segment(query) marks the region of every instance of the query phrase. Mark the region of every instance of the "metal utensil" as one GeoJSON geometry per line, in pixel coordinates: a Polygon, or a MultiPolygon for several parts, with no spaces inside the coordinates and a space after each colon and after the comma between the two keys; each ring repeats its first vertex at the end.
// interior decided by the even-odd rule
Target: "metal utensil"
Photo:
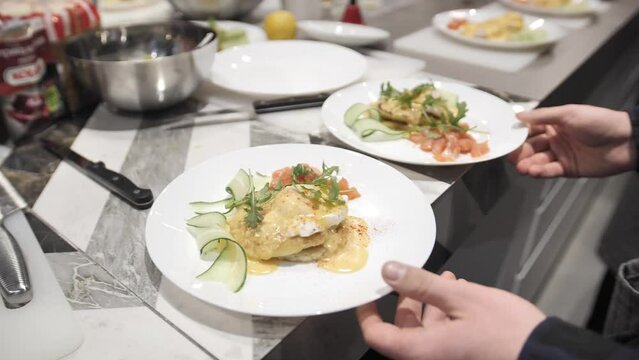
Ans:
{"type": "Polygon", "coordinates": [[[245,110],[239,109],[222,109],[208,110],[197,112],[194,121],[189,120],[167,125],[164,129],[171,130],[199,126],[231,123],[235,122],[255,120],[258,114],[262,114],[283,111],[295,110],[322,106],[323,102],[331,95],[328,93],[322,93],[314,95],[289,97],[270,100],[257,100],[252,103],[252,109],[245,110]]]}
{"type": "Polygon", "coordinates": [[[0,293],[8,308],[17,308],[25,305],[31,301],[33,297],[33,293],[26,264],[21,250],[19,244],[13,234],[16,232],[5,226],[5,219],[21,211],[28,205],[25,202],[2,173],[0,171],[0,186],[4,192],[5,197],[0,195],[0,293]]]}
{"type": "Polygon", "coordinates": [[[109,28],[84,34],[70,42],[64,49],[74,68],[73,73],[89,93],[97,93],[105,102],[119,109],[134,111],[158,110],[181,102],[192,94],[203,79],[208,78],[217,48],[216,34],[211,30],[185,21],[171,21],[171,22],[109,28]]]}
{"type": "Polygon", "coordinates": [[[504,91],[496,90],[484,86],[478,85],[472,85],[475,89],[483,91],[499,98],[509,103],[528,102],[532,101],[532,99],[514,94],[508,93],[504,91]]]}
{"type": "Polygon", "coordinates": [[[139,209],[146,209],[152,206],[153,200],[153,195],[150,189],[144,189],[137,186],[130,180],[121,174],[108,169],[102,161],[94,162],[85,158],[67,147],[54,141],[47,139],[42,139],[45,148],[55,155],[67,161],[83,173],[132,206],[139,209]]]}
{"type": "Polygon", "coordinates": [[[170,3],[178,10],[183,13],[188,17],[194,19],[205,19],[213,16],[214,17],[220,19],[232,19],[241,17],[247,14],[255,8],[262,0],[169,0],[170,3]]]}

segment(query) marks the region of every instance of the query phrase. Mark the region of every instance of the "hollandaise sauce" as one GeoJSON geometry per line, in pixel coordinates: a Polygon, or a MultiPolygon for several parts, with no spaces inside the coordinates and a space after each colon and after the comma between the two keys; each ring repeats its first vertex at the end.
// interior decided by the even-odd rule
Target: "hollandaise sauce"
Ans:
{"type": "Polygon", "coordinates": [[[269,274],[277,270],[279,263],[279,259],[274,258],[267,260],[257,260],[249,258],[247,260],[248,274],[253,275],[264,275],[269,274]]]}
{"type": "Polygon", "coordinates": [[[367,225],[363,220],[351,217],[351,221],[358,219],[351,227],[351,231],[345,244],[334,252],[327,256],[319,259],[317,263],[319,267],[329,271],[340,273],[348,273],[358,271],[366,265],[368,256],[368,244],[369,240],[367,232],[367,225]]]}

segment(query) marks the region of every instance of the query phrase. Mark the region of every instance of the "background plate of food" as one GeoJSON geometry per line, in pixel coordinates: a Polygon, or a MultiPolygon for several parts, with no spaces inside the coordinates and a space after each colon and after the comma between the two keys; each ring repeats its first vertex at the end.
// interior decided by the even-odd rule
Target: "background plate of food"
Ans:
{"type": "Polygon", "coordinates": [[[187,171],[172,181],[159,196],[150,211],[146,226],[146,245],[151,259],[164,276],[186,292],[208,303],[237,312],[269,316],[305,316],[341,311],[376,299],[392,291],[381,279],[380,269],[387,260],[397,260],[421,267],[430,255],[435,239],[435,222],[432,210],[415,184],[395,169],[365,155],[338,148],[317,145],[285,144],[243,149],[213,158],[187,171]],[[219,215],[231,209],[231,214],[219,215]]]}
{"type": "Polygon", "coordinates": [[[500,0],[500,2],[517,10],[531,12],[542,15],[563,16],[586,16],[595,14],[601,11],[604,7],[603,1],[597,0],[500,0]]]}
{"type": "Polygon", "coordinates": [[[198,20],[193,22],[201,26],[213,29],[217,33],[218,39],[218,50],[222,50],[251,43],[266,41],[267,37],[266,34],[262,28],[258,26],[244,22],[228,20],[213,20],[205,21],[198,20]]]}
{"type": "Polygon", "coordinates": [[[559,26],[544,19],[522,14],[514,11],[466,9],[441,12],[433,17],[433,25],[441,32],[460,41],[475,45],[506,49],[523,49],[548,46],[561,40],[565,35],[565,31],[559,26]]]}
{"type": "Polygon", "coordinates": [[[373,81],[360,83],[339,91],[330,96],[323,105],[322,116],[325,125],[334,136],[351,147],[372,155],[399,162],[421,165],[457,165],[481,162],[503,156],[518,148],[526,140],[528,129],[518,121],[511,106],[497,97],[464,85],[447,82],[433,82],[428,79],[398,79],[389,81],[373,81]]]}

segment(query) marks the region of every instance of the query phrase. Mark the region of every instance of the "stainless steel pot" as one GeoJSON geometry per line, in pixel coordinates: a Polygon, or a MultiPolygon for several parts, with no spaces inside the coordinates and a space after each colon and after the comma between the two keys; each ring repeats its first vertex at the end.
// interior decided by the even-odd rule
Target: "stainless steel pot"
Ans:
{"type": "Polygon", "coordinates": [[[216,36],[212,30],[184,21],[171,21],[171,22],[109,28],[86,34],[75,39],[66,46],[65,50],[71,61],[74,69],[74,74],[85,88],[100,95],[105,102],[120,109],[134,111],[156,110],[168,107],[186,99],[195,91],[202,79],[209,77],[217,46],[216,36]]]}
{"type": "Polygon", "coordinates": [[[262,0],[169,0],[170,3],[179,11],[183,13],[188,17],[192,19],[205,19],[212,16],[219,19],[231,19],[238,18],[251,12],[262,0]]]}

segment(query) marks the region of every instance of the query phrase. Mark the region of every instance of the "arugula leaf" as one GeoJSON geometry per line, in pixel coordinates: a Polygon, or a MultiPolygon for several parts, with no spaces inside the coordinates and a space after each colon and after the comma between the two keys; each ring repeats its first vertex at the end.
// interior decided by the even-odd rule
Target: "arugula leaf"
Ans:
{"type": "Polygon", "coordinates": [[[253,176],[249,171],[249,178],[250,190],[247,196],[247,205],[248,205],[245,209],[246,212],[245,219],[246,224],[251,228],[256,228],[258,224],[262,221],[263,217],[263,209],[258,204],[256,193],[253,181],[253,176]]]}
{"type": "Polygon", "coordinates": [[[406,91],[397,96],[396,99],[400,104],[402,107],[406,108],[410,108],[414,99],[412,92],[406,91]]]}
{"type": "MultiPolygon", "coordinates": [[[[417,86],[412,89],[407,89],[402,92],[397,91],[389,96],[390,97],[398,101],[402,107],[411,108],[414,101],[426,91],[434,89],[434,85],[429,83],[425,83],[417,86]]],[[[388,86],[391,86],[388,82],[388,86]]]]}
{"type": "Polygon", "coordinates": [[[331,178],[330,182],[330,186],[328,194],[328,201],[334,204],[339,202],[339,191],[339,186],[337,181],[336,178],[331,178]]]}
{"type": "Polygon", "coordinates": [[[465,117],[468,111],[467,104],[467,103],[463,101],[461,102],[457,102],[456,106],[457,108],[457,113],[456,115],[452,117],[451,122],[452,125],[458,126],[460,120],[465,117]]]}
{"type": "Polygon", "coordinates": [[[307,167],[302,164],[298,164],[293,167],[292,168],[292,179],[293,183],[298,183],[298,179],[302,179],[306,177],[307,174],[308,176],[309,171],[307,167]]]}
{"type": "Polygon", "coordinates": [[[428,95],[422,104],[422,108],[433,107],[445,107],[446,105],[446,101],[442,98],[436,98],[430,95],[428,95]]]}
{"type": "Polygon", "coordinates": [[[274,193],[269,190],[269,186],[268,184],[265,186],[260,190],[256,193],[256,199],[257,203],[263,203],[267,201],[272,197],[274,193]]]}
{"type": "Polygon", "coordinates": [[[390,82],[385,82],[387,83],[382,83],[380,91],[380,96],[384,97],[391,98],[401,93],[391,85],[390,82]]]}

